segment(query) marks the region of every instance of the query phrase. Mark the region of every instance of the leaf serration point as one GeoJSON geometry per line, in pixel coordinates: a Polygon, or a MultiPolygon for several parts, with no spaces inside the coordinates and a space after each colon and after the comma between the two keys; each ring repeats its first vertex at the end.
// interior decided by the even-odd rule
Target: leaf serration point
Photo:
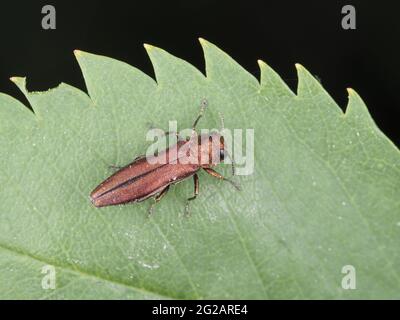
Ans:
{"type": "Polygon", "coordinates": [[[346,88],[347,91],[349,96],[353,96],[357,95],[357,94],[354,89],[353,89],[349,87],[350,88],[346,88]]]}
{"type": "Polygon", "coordinates": [[[303,71],[305,70],[304,66],[299,63],[295,63],[295,66],[298,72],[303,71]]]}
{"type": "Polygon", "coordinates": [[[13,76],[8,79],[18,86],[21,85],[25,86],[24,85],[24,84],[26,81],[26,77],[17,76],[13,76]]]}
{"type": "Polygon", "coordinates": [[[201,45],[201,46],[205,47],[209,45],[209,42],[203,38],[201,37],[198,38],[198,39],[201,45]]]}
{"type": "Polygon", "coordinates": [[[264,60],[258,59],[257,62],[260,68],[267,66],[266,62],[262,61],[264,60]]]}
{"type": "Polygon", "coordinates": [[[148,52],[155,49],[156,47],[152,45],[145,43],[143,45],[147,52],[148,50],[148,52]]]}
{"type": "Polygon", "coordinates": [[[12,76],[8,79],[13,82],[19,81],[18,80],[22,77],[17,76],[12,76]]]}

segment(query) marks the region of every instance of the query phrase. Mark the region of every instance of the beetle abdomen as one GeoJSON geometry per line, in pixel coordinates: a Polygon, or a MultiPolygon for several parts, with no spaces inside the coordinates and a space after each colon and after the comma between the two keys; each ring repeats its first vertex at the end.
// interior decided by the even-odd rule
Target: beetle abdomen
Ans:
{"type": "Polygon", "coordinates": [[[199,169],[197,165],[168,164],[156,165],[149,165],[145,158],[138,161],[121,169],[94,189],[90,196],[93,204],[98,207],[121,204],[128,202],[136,202],[144,200],[158,193],[169,185],[180,181],[194,174],[199,169]],[[148,170],[137,170],[137,167],[144,167],[148,170]],[[140,172],[140,174],[132,175],[133,170],[140,172]]]}

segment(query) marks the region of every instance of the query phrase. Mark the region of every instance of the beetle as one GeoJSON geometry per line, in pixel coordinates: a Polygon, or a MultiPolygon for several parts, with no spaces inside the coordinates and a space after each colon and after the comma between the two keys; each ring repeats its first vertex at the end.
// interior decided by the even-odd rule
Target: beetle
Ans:
{"type": "MultiPolygon", "coordinates": [[[[192,126],[192,135],[189,139],[181,140],[178,133],[174,133],[179,138],[176,144],[150,157],[140,156],[135,159],[129,164],[121,168],[97,186],[90,194],[90,198],[94,206],[100,207],[123,204],[133,202],[140,202],[154,196],[155,202],[149,207],[149,213],[152,213],[154,205],[160,201],[172,185],[182,181],[193,176],[194,186],[194,195],[186,200],[185,212],[188,213],[189,202],[195,199],[199,193],[199,184],[198,171],[202,169],[215,178],[226,181],[232,184],[236,189],[240,190],[240,187],[233,181],[221,175],[212,168],[218,164],[224,161],[225,157],[230,157],[232,166],[232,174],[235,174],[233,159],[229,155],[225,149],[224,140],[223,136],[217,132],[213,132],[197,136],[195,129],[204,112],[208,101],[204,99],[201,104],[200,111],[192,126]],[[193,159],[198,161],[188,161],[193,159]]],[[[222,126],[223,124],[223,119],[221,115],[222,126]]],[[[168,131],[166,135],[172,134],[168,131]]]]}

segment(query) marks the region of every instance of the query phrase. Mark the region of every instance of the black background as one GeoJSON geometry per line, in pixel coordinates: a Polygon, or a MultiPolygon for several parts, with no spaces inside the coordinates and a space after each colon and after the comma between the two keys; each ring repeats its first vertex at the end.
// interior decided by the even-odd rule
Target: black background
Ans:
{"type": "Polygon", "coordinates": [[[225,300],[186,301],[168,300],[152,301],[148,300],[122,301],[80,301],[52,300],[26,301],[0,301],[0,306],[2,311],[9,309],[13,316],[28,316],[37,315],[43,319],[51,319],[61,311],[65,318],[76,318],[77,314],[84,318],[103,317],[108,316],[113,319],[119,319],[125,317],[145,319],[247,319],[273,318],[289,316],[296,318],[303,316],[309,319],[320,319],[327,314],[336,319],[342,319],[344,315],[348,318],[358,318],[363,314],[367,314],[376,318],[388,317],[398,311],[399,300],[382,301],[384,300],[371,301],[337,300],[315,301],[294,300],[288,301],[268,300],[243,300],[239,301],[225,300]],[[198,305],[246,304],[248,312],[246,315],[208,315],[190,316],[186,315],[182,318],[163,315],[154,316],[151,311],[160,304],[167,306],[194,307],[198,305]]]}
{"type": "Polygon", "coordinates": [[[292,89],[296,88],[297,82],[294,63],[299,62],[321,79],[323,85],[341,107],[345,108],[347,101],[346,87],[353,87],[362,97],[379,127],[399,146],[400,142],[400,130],[397,123],[399,117],[400,94],[398,87],[400,80],[400,51],[399,47],[400,31],[399,13],[400,5],[398,1],[267,1],[232,1],[212,0],[190,1],[92,1],[15,1],[1,4],[0,27],[0,90],[26,102],[25,98],[9,80],[10,75],[28,76],[28,90],[45,90],[64,81],[86,91],[78,65],[73,55],[73,50],[78,49],[108,56],[127,62],[153,76],[153,70],[142,44],[149,43],[160,47],[188,61],[204,72],[204,63],[201,48],[196,38],[200,36],[216,44],[257,77],[259,73],[256,60],[261,58],[274,68],[285,80],[292,89]],[[356,8],[357,30],[343,30],[341,26],[341,8],[346,4],[351,4],[356,8]],[[56,7],[56,30],[43,30],[41,26],[42,8],[46,3],[56,7]]]}

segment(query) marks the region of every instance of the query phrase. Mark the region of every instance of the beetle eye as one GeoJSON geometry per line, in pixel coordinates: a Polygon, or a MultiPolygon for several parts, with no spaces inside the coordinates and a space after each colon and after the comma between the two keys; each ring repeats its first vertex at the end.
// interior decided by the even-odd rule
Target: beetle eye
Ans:
{"type": "Polygon", "coordinates": [[[220,160],[222,160],[223,162],[224,158],[224,154],[225,156],[224,149],[221,149],[220,152],[220,160]]]}

